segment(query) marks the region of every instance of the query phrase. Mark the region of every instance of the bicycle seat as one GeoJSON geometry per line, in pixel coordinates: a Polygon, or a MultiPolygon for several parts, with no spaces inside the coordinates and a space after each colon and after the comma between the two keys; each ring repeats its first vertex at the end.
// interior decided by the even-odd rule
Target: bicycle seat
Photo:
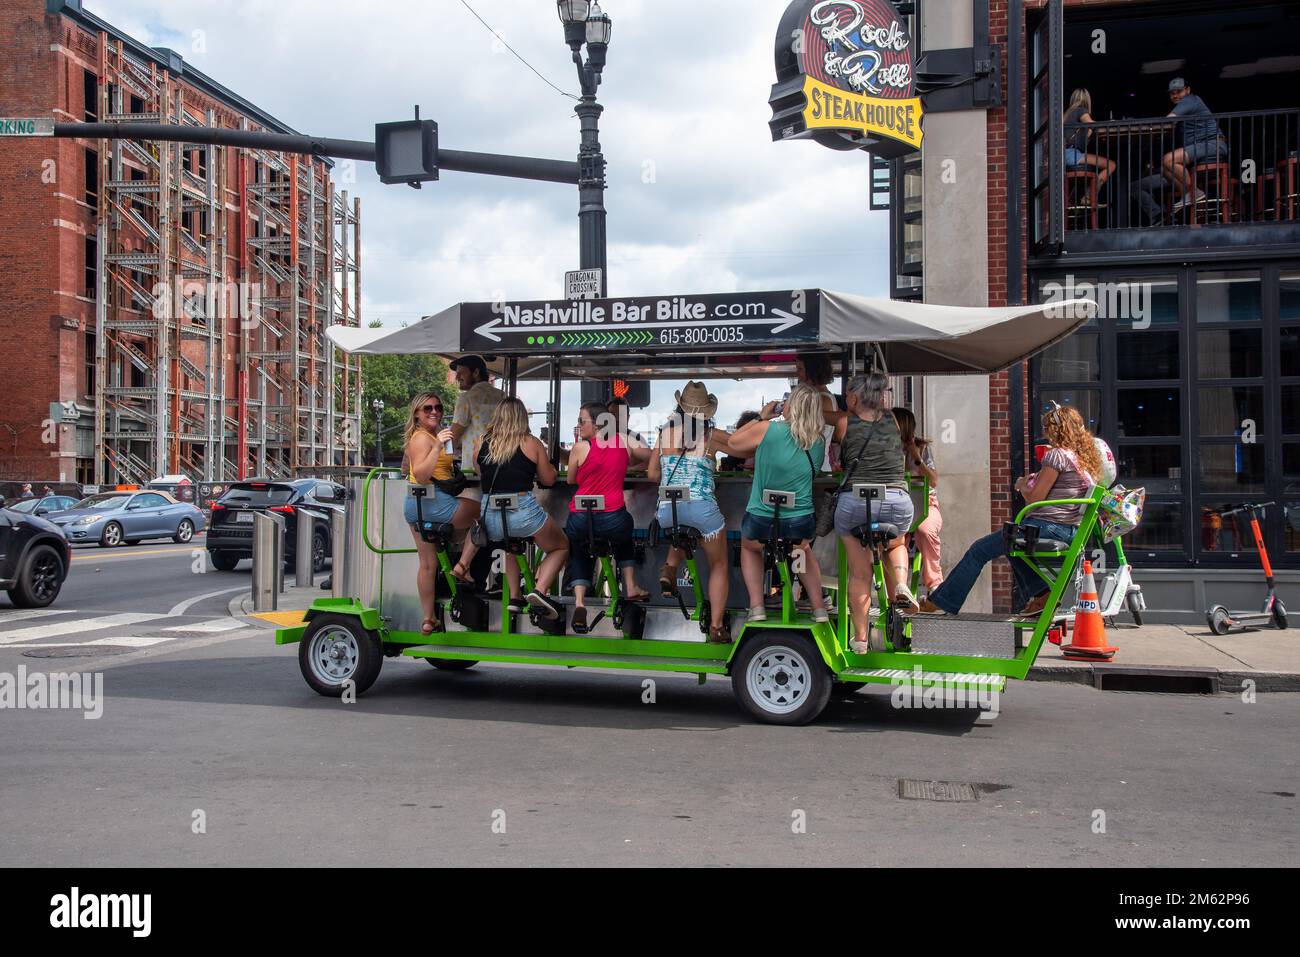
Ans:
{"type": "Polygon", "coordinates": [[[854,528],[851,533],[865,544],[880,543],[899,537],[901,533],[896,525],[888,523],[865,523],[854,528]]]}
{"type": "Polygon", "coordinates": [[[447,545],[451,540],[455,531],[454,525],[447,523],[439,523],[425,522],[420,529],[421,538],[428,543],[443,546],[447,545]]]}

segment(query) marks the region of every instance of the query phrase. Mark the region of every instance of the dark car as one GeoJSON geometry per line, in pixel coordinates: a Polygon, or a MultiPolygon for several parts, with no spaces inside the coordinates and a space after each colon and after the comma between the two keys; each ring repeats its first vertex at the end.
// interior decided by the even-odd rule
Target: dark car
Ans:
{"type": "Polygon", "coordinates": [[[233,570],[241,559],[252,557],[254,517],[257,512],[281,514],[285,522],[285,557],[287,567],[294,568],[296,561],[297,523],[300,512],[305,510],[319,519],[313,532],[312,553],[312,571],[322,571],[331,552],[330,515],[343,512],[347,489],[336,483],[318,479],[266,480],[253,479],[234,483],[212,507],[206,545],[213,567],[223,571],[233,570]]]}
{"type": "Polygon", "coordinates": [[[17,607],[38,608],[50,605],[58,595],[71,564],[71,547],[60,528],[43,518],[4,507],[4,500],[0,497],[0,588],[7,592],[12,603],[17,607]]]}

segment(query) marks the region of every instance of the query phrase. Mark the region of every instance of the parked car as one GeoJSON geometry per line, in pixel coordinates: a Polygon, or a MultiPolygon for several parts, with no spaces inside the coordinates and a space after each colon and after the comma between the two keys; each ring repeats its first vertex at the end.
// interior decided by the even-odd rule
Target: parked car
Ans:
{"type": "Polygon", "coordinates": [[[15,501],[5,507],[20,513],[44,517],[51,513],[66,510],[74,507],[79,499],[71,496],[53,495],[36,498],[31,498],[15,501]]]}
{"type": "Polygon", "coordinates": [[[114,547],[124,544],[133,544],[150,539],[169,538],[180,544],[191,542],[195,534],[204,530],[206,522],[203,512],[191,504],[177,502],[165,493],[146,490],[105,492],[85,498],[66,510],[49,514],[47,519],[63,529],[70,542],[95,542],[104,547],[114,547]]]}
{"type": "Polygon", "coordinates": [[[17,607],[38,608],[50,605],[58,595],[71,564],[71,547],[59,527],[41,517],[15,510],[4,505],[4,499],[0,497],[0,589],[7,592],[12,603],[17,607]]]}
{"type": "Polygon", "coordinates": [[[287,567],[296,568],[297,521],[300,511],[306,510],[319,519],[313,532],[312,551],[312,571],[322,571],[331,553],[330,515],[343,512],[347,489],[336,483],[315,479],[273,480],[252,479],[233,484],[212,507],[212,520],[206,543],[213,567],[225,571],[233,570],[241,559],[252,557],[254,515],[259,512],[282,515],[285,522],[285,558],[287,567]]]}

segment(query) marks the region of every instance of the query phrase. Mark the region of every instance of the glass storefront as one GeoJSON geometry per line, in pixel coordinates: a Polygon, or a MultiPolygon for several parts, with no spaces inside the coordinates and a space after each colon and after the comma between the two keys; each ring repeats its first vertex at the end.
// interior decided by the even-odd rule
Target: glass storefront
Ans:
{"type": "Polygon", "coordinates": [[[1064,286],[1064,295],[1092,298],[1099,304],[1099,317],[1031,361],[1031,409],[1043,412],[1053,401],[1074,405],[1116,452],[1122,484],[1146,488],[1148,498],[1142,525],[1125,543],[1139,558],[1171,565],[1227,563],[1256,549],[1247,524],[1220,517],[1222,507],[1247,501],[1276,501],[1288,509],[1271,509],[1265,527],[1266,543],[1280,566],[1300,567],[1300,266],[1267,264],[1250,268],[1196,268],[1103,272],[1084,277],[1042,273],[1036,284],[1040,302],[1064,286]]]}

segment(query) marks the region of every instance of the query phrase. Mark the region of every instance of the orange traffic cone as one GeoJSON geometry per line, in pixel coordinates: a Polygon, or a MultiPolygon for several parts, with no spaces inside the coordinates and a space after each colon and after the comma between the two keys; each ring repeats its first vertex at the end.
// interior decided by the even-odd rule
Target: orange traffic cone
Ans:
{"type": "Polygon", "coordinates": [[[1064,657],[1075,660],[1099,660],[1110,661],[1119,648],[1107,644],[1103,617],[1100,613],[1097,590],[1090,562],[1084,560],[1084,576],[1073,626],[1073,643],[1061,646],[1064,657]]]}

